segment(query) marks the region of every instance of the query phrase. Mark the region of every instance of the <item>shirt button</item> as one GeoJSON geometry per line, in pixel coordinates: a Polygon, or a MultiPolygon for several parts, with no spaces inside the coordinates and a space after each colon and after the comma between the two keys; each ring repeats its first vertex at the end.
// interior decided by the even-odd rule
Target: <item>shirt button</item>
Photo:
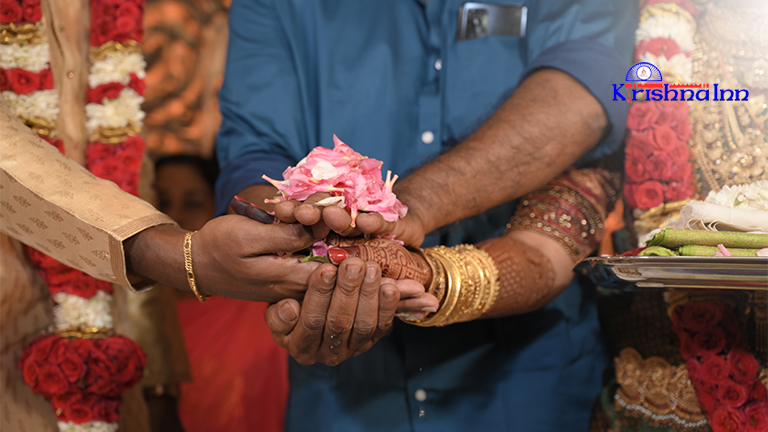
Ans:
{"type": "Polygon", "coordinates": [[[426,391],[422,389],[418,389],[417,391],[416,389],[414,396],[417,401],[422,402],[426,400],[427,396],[427,395],[426,391]]]}
{"type": "Polygon", "coordinates": [[[442,60],[439,58],[435,61],[434,65],[435,69],[439,71],[442,69],[442,60]]]}
{"type": "Polygon", "coordinates": [[[435,137],[432,131],[426,131],[421,134],[421,139],[424,144],[431,144],[434,140],[435,137]]]}

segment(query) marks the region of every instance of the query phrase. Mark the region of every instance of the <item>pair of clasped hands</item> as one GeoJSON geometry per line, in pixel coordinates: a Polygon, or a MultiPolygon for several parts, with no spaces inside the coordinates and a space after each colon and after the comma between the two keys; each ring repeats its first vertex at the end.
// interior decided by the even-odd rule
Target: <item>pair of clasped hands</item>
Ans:
{"type": "MultiPolygon", "coordinates": [[[[321,363],[335,365],[350,357],[365,352],[390,331],[396,314],[405,313],[417,318],[438,310],[438,299],[424,291],[431,280],[431,269],[421,255],[410,251],[396,242],[382,239],[364,239],[366,234],[395,234],[409,245],[418,246],[424,235],[417,227],[419,223],[406,218],[390,223],[377,214],[359,213],[355,228],[351,227],[351,215],[345,210],[337,206],[321,207],[314,205],[328,194],[317,194],[303,202],[287,201],[275,205],[275,216],[279,222],[274,224],[259,222],[258,215],[243,210],[250,203],[238,198],[233,199],[232,207],[241,206],[237,214],[214,219],[208,224],[232,224],[231,230],[240,234],[231,240],[228,253],[219,256],[231,257],[234,252],[243,262],[234,276],[241,278],[240,283],[231,283],[233,263],[201,263],[207,268],[219,268],[220,272],[229,271],[230,275],[200,274],[196,279],[204,292],[232,298],[270,302],[265,318],[277,343],[284,347],[301,364],[321,363]],[[316,240],[324,239],[335,246],[330,249],[331,264],[313,261],[299,262],[304,256],[296,253],[311,246],[316,240]]],[[[217,239],[207,239],[208,233],[227,231],[225,226],[207,230],[203,227],[194,237],[202,243],[211,244],[217,239]]],[[[217,254],[200,254],[200,260],[217,259],[217,254]]]]}

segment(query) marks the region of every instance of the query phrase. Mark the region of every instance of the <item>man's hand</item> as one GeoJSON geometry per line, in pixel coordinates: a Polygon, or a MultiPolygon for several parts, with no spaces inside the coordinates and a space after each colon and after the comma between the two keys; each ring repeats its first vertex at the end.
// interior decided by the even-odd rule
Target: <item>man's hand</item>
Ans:
{"type": "MultiPolygon", "coordinates": [[[[228,215],[210,220],[192,239],[192,254],[194,271],[199,289],[201,293],[247,300],[272,302],[288,298],[302,298],[310,276],[319,263],[315,262],[299,263],[299,257],[290,254],[308,247],[315,241],[309,230],[298,224],[285,224],[265,225],[242,216],[228,215]]],[[[184,290],[189,290],[184,268],[183,241],[185,231],[173,225],[161,225],[143,231],[125,242],[126,260],[130,272],[184,290]]]]}
{"type": "Polygon", "coordinates": [[[330,197],[329,193],[316,193],[303,202],[291,200],[275,204],[275,214],[283,223],[299,223],[313,228],[313,234],[318,238],[323,238],[333,232],[345,237],[354,237],[364,235],[373,235],[394,236],[409,246],[418,247],[423,241],[425,234],[421,220],[414,212],[409,210],[405,217],[393,222],[386,222],[379,213],[358,213],[355,227],[351,226],[352,219],[350,212],[335,205],[327,206],[317,206],[317,202],[330,197]]]}
{"type": "Polygon", "coordinates": [[[350,357],[363,353],[372,347],[378,340],[389,332],[396,312],[408,312],[416,315],[425,314],[424,308],[435,310],[437,300],[429,294],[424,294],[423,286],[413,281],[395,281],[391,279],[382,279],[380,268],[377,264],[364,261],[358,258],[352,258],[345,261],[337,268],[330,264],[324,264],[317,268],[310,278],[309,286],[301,306],[296,300],[287,299],[269,306],[266,313],[266,320],[276,341],[282,346],[301,364],[307,365],[319,362],[329,365],[336,365],[350,357]],[[402,300],[399,307],[398,301],[410,295],[407,306],[402,300]]]}

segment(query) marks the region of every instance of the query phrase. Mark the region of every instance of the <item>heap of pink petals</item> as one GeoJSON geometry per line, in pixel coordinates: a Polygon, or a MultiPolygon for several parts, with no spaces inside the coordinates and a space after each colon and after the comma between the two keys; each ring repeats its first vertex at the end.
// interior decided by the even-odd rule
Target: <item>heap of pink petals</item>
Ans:
{"type": "Polygon", "coordinates": [[[271,201],[278,202],[290,200],[304,201],[315,193],[329,193],[331,197],[316,203],[320,205],[337,205],[350,211],[352,219],[351,226],[355,226],[356,218],[359,211],[380,213],[385,221],[392,222],[406,215],[407,207],[398,200],[392,191],[392,187],[398,176],[388,171],[386,181],[382,180],[381,161],[363,156],[355,151],[334,135],[334,149],[316,147],[301,161],[294,167],[288,167],[283,173],[284,180],[278,182],[266,176],[262,177],[278,188],[282,196],[271,201]]]}

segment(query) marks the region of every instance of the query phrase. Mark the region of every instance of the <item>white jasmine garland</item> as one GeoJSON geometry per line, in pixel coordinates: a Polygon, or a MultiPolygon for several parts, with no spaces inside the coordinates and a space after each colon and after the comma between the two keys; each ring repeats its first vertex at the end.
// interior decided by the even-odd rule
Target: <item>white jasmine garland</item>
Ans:
{"type": "Polygon", "coordinates": [[[657,38],[673,38],[683,52],[692,52],[694,48],[693,36],[694,32],[689,22],[676,16],[658,15],[649,18],[642,23],[640,25],[636,32],[635,39],[637,44],[644,40],[651,40],[657,38]]]}
{"type": "Polygon", "coordinates": [[[82,424],[77,424],[70,422],[65,422],[59,421],[58,424],[59,431],[64,432],[116,432],[118,429],[118,423],[110,423],[98,421],[84,423],[82,424]]]}
{"type": "Polygon", "coordinates": [[[19,95],[12,91],[3,91],[2,95],[11,111],[18,117],[25,120],[32,118],[39,118],[49,122],[55,122],[59,112],[58,102],[58,95],[56,90],[38,90],[25,95],[19,95]]]}
{"type": "Polygon", "coordinates": [[[24,45],[12,44],[0,44],[0,68],[7,69],[21,68],[36,73],[47,68],[50,60],[49,47],[49,43],[42,43],[40,44],[28,44],[24,45]]]}
{"type": "Polygon", "coordinates": [[[130,88],[126,87],[121,92],[117,98],[110,100],[105,98],[103,104],[97,103],[88,103],[85,108],[87,119],[86,124],[86,128],[89,134],[104,128],[119,128],[126,127],[130,120],[140,126],[144,118],[145,114],[141,109],[141,105],[144,101],[144,98],[130,88]]]}
{"type": "Polygon", "coordinates": [[[746,184],[729,186],[725,186],[718,192],[710,191],[704,202],[728,207],[764,211],[768,211],[768,180],[759,180],[750,184],[746,184]]]}
{"type": "Polygon", "coordinates": [[[57,305],[53,308],[54,318],[54,324],[57,329],[62,329],[79,326],[103,328],[111,329],[113,326],[113,321],[111,313],[111,305],[112,296],[104,291],[99,290],[95,296],[87,299],[74,295],[67,294],[62,292],[55,294],[53,297],[57,305]]]}
{"type": "Polygon", "coordinates": [[[131,72],[135,74],[141,79],[145,79],[146,62],[141,54],[137,53],[128,53],[120,51],[111,51],[104,60],[95,61],[90,68],[89,81],[89,86],[93,88],[111,82],[117,82],[125,85],[129,84],[131,72]]]}
{"type": "Polygon", "coordinates": [[[648,52],[647,52],[639,56],[639,61],[649,62],[657,66],[661,70],[663,75],[665,70],[674,72],[680,76],[683,82],[690,82],[692,78],[692,59],[684,53],[679,53],[668,59],[665,55],[656,56],[648,52]]]}

